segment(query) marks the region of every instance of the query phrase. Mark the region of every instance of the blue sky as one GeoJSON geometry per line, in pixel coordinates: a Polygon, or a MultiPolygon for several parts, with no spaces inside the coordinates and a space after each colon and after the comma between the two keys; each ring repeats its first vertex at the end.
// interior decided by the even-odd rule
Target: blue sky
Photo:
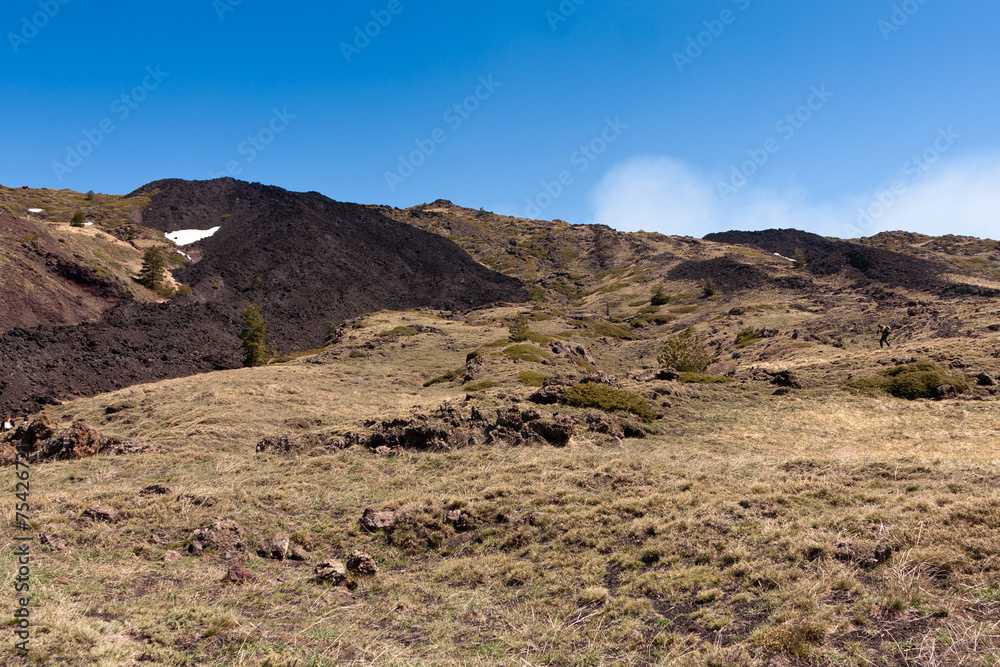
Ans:
{"type": "Polygon", "coordinates": [[[84,2],[80,0],[7,0],[0,12],[0,97],[0,183],[124,193],[159,178],[204,179],[224,174],[301,191],[316,190],[338,200],[408,206],[444,197],[462,205],[516,215],[694,236],[731,228],[795,227],[837,237],[867,236],[885,229],[1000,237],[1000,4],[992,0],[770,0],[645,1],[535,0],[469,3],[408,0],[272,3],[255,0],[187,0],[169,3],[84,2]]]}

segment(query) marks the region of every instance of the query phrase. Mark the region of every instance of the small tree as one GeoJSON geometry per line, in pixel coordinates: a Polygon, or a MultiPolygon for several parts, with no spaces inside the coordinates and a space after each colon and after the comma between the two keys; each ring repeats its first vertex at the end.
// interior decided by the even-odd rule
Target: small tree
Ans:
{"type": "Polygon", "coordinates": [[[527,340],[530,334],[529,321],[527,317],[524,313],[519,313],[506,322],[509,333],[509,339],[513,342],[522,342],[527,340]]]}
{"type": "Polygon", "coordinates": [[[716,288],[714,282],[711,278],[707,278],[703,283],[703,294],[704,298],[709,298],[716,295],[716,288]]]}
{"type": "Polygon", "coordinates": [[[83,211],[78,210],[74,214],[72,218],[71,225],[75,227],[83,227],[85,220],[85,215],[83,211]]]}
{"type": "Polygon", "coordinates": [[[243,313],[242,325],[239,337],[242,341],[243,359],[244,366],[249,367],[264,365],[273,354],[268,342],[266,327],[267,323],[261,312],[260,307],[256,304],[251,304],[243,313]]]}
{"type": "Polygon", "coordinates": [[[667,304],[669,301],[669,296],[665,294],[664,288],[662,286],[658,286],[654,291],[650,300],[650,304],[654,306],[661,306],[667,304]]]}
{"type": "Polygon", "coordinates": [[[803,268],[806,264],[806,257],[804,252],[801,247],[796,247],[794,254],[794,264],[795,268],[803,268]]]}
{"type": "Polygon", "coordinates": [[[689,329],[668,339],[657,360],[663,367],[671,367],[680,372],[704,372],[716,357],[705,345],[701,338],[689,329]]]}
{"type": "Polygon", "coordinates": [[[89,189],[85,196],[85,200],[90,201],[92,201],[94,197],[94,191],[91,189],[90,191],[89,189]]]}
{"type": "Polygon", "coordinates": [[[139,283],[151,290],[156,290],[161,287],[166,273],[165,265],[166,263],[162,249],[157,246],[152,246],[144,252],[141,268],[138,279],[139,283]]]}

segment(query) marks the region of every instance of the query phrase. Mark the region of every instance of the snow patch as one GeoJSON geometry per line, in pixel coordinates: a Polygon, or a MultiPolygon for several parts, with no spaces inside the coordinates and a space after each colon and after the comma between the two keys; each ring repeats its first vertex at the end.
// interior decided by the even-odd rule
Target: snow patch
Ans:
{"type": "Polygon", "coordinates": [[[180,246],[188,245],[209,237],[216,233],[221,228],[217,226],[207,230],[189,229],[191,230],[181,230],[164,234],[166,237],[175,243],[180,246]]]}

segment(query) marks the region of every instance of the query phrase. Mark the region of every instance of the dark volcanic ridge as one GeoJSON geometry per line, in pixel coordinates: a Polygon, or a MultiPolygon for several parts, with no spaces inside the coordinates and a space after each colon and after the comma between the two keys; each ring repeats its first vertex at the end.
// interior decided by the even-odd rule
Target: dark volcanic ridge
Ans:
{"type": "Polygon", "coordinates": [[[968,285],[958,285],[942,279],[941,275],[955,270],[939,263],[898,252],[866,246],[848,241],[830,239],[814,234],[792,229],[772,229],[752,232],[736,231],[708,234],[704,238],[709,241],[738,245],[748,245],[790,258],[801,251],[806,261],[805,269],[814,275],[823,276],[842,274],[854,281],[856,287],[861,288],[877,283],[881,287],[910,289],[928,292],[943,296],[975,293],[984,296],[997,296],[996,290],[968,285]]]}
{"type": "Polygon", "coordinates": [[[421,308],[464,310],[501,302],[522,302],[528,297],[521,281],[492,271],[472,260],[459,246],[445,238],[390,219],[366,206],[336,202],[316,193],[294,193],[275,187],[223,179],[204,182],[165,180],[146,185],[131,195],[157,192],[143,214],[144,225],[165,231],[222,227],[215,235],[196,244],[197,263],[174,272],[176,279],[193,287],[193,295],[166,304],[140,305],[123,293],[121,303],[97,322],[72,326],[49,326],[15,329],[0,336],[0,361],[5,369],[0,410],[24,412],[61,398],[98,393],[130,385],[240,366],[239,320],[244,307],[257,302],[266,318],[271,345],[283,353],[322,346],[330,321],[342,321],[370,311],[421,308]]]}

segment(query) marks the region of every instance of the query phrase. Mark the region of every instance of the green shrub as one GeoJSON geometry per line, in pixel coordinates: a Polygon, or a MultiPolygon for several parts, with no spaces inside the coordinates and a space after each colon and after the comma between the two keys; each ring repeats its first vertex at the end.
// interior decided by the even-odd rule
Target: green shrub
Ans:
{"type": "Polygon", "coordinates": [[[631,321],[631,325],[634,329],[648,323],[652,323],[658,325],[665,325],[677,319],[671,315],[656,313],[648,313],[636,316],[631,321]]]}
{"type": "Polygon", "coordinates": [[[465,367],[450,371],[442,375],[429,380],[422,384],[425,387],[429,387],[436,384],[450,382],[458,378],[463,376],[465,372],[465,367]]]}
{"type": "Polygon", "coordinates": [[[590,407],[609,412],[623,411],[633,413],[648,422],[658,418],[658,413],[647,400],[638,394],[630,391],[619,389],[600,383],[584,383],[569,387],[565,392],[566,402],[570,405],[580,407],[590,407]]]}
{"type": "Polygon", "coordinates": [[[683,314],[692,313],[697,309],[697,305],[686,305],[684,306],[680,306],[669,309],[669,312],[674,313],[683,314]]]}
{"type": "Polygon", "coordinates": [[[523,371],[518,377],[519,382],[524,385],[531,387],[542,387],[547,376],[533,371],[523,371]]]}
{"type": "Polygon", "coordinates": [[[707,278],[703,283],[702,287],[703,293],[703,297],[708,298],[715,296],[717,292],[714,282],[711,278],[707,278]]]}
{"type": "Polygon", "coordinates": [[[384,331],[377,334],[378,337],[383,337],[395,335],[412,336],[417,334],[416,329],[410,326],[399,326],[390,330],[384,331]]]}
{"type": "Polygon", "coordinates": [[[509,359],[539,363],[550,357],[551,353],[529,344],[518,344],[510,346],[503,351],[503,355],[509,359]]]}
{"type": "Polygon", "coordinates": [[[915,362],[897,366],[880,371],[877,375],[864,378],[853,379],[844,384],[847,388],[863,391],[883,391],[893,396],[910,400],[933,398],[935,388],[945,384],[950,384],[960,392],[968,391],[969,385],[965,377],[956,373],[951,373],[931,362],[915,362]]]}
{"type": "Polygon", "coordinates": [[[368,354],[360,350],[351,350],[349,354],[349,358],[367,358],[368,354]]]}
{"type": "Polygon", "coordinates": [[[659,306],[667,304],[670,300],[669,296],[665,294],[663,287],[657,287],[654,291],[650,300],[650,304],[653,306],[659,306]]]}
{"type": "Polygon", "coordinates": [[[85,215],[83,211],[78,210],[74,214],[72,218],[71,225],[75,227],[83,227],[85,222],[85,215]]]}
{"type": "Polygon", "coordinates": [[[704,383],[708,384],[719,383],[730,383],[735,381],[732,378],[724,376],[719,376],[702,373],[690,372],[682,372],[677,380],[683,383],[704,383]]]}
{"type": "Polygon", "coordinates": [[[687,330],[668,339],[656,360],[664,367],[671,367],[680,372],[688,372],[703,373],[712,362],[716,355],[707,348],[701,338],[690,329],[687,330]]]}

